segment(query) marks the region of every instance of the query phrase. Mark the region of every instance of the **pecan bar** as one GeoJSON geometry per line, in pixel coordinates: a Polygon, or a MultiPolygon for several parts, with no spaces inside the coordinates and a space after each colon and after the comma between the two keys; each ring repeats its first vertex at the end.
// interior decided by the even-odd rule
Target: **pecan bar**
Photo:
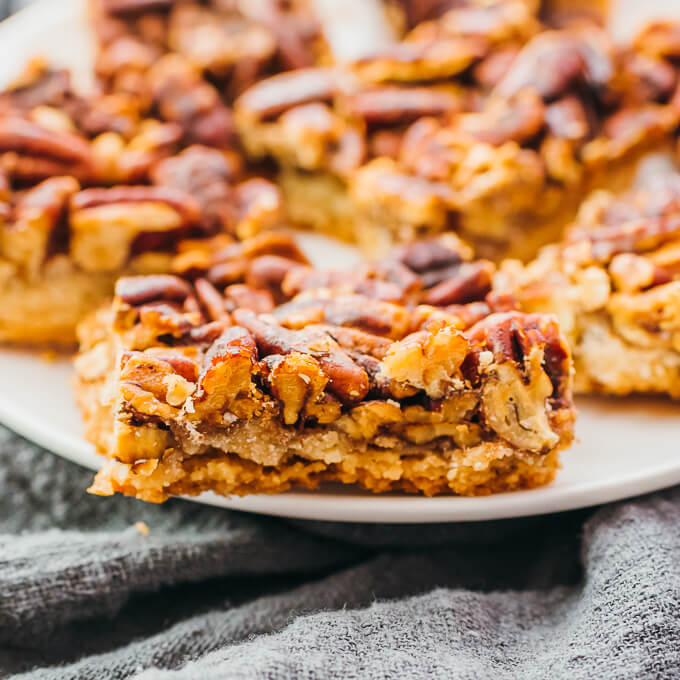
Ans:
{"type": "Polygon", "coordinates": [[[208,253],[189,263],[189,249],[175,266],[184,276],[136,277],[119,279],[113,306],[81,327],[81,353],[76,361],[80,398],[90,437],[110,460],[97,475],[91,491],[105,496],[118,492],[157,503],[177,494],[196,494],[209,490],[222,494],[274,493],[291,488],[314,488],[323,481],[351,484],[376,492],[399,490],[428,494],[450,493],[476,495],[539,486],[552,480],[559,465],[558,454],[572,439],[571,367],[569,354],[554,316],[516,312],[509,297],[490,293],[494,266],[488,261],[470,261],[470,252],[452,236],[415,244],[352,272],[317,270],[303,263],[292,244],[261,239],[232,246],[214,258],[208,253]]]}
{"type": "MultiPolygon", "coordinates": [[[[358,206],[347,191],[358,169],[373,158],[397,158],[407,127],[424,116],[442,119],[477,107],[488,79],[486,63],[507,60],[540,27],[534,13],[525,2],[509,0],[482,6],[458,7],[431,21],[423,21],[407,33],[402,41],[376,54],[356,60],[350,66],[320,67],[279,74],[261,81],[245,92],[235,103],[236,124],[246,149],[253,158],[273,157],[281,167],[280,180],[290,220],[356,242],[367,231],[357,228],[358,206]]],[[[367,244],[366,251],[380,250],[367,244]]]]}
{"type": "Polygon", "coordinates": [[[547,30],[521,2],[451,9],[436,20],[423,22],[392,48],[353,63],[351,69],[308,69],[263,80],[244,93],[235,103],[236,124],[251,156],[273,156],[282,168],[280,181],[291,220],[359,242],[368,253],[380,253],[394,244],[450,230],[460,232],[482,255],[497,259],[510,254],[528,260],[541,245],[559,238],[584,196],[596,187],[626,188],[640,157],[652,149],[669,147],[680,117],[675,57],[653,54],[654,45],[643,34],[630,46],[616,47],[601,27],[579,21],[558,30],[547,30]]]}
{"type": "Polygon", "coordinates": [[[576,371],[575,387],[578,391],[623,395],[631,393],[659,393],[680,399],[680,176],[656,176],[650,186],[620,197],[604,191],[595,192],[582,206],[577,219],[562,243],[546,247],[533,262],[525,266],[508,260],[503,265],[495,283],[503,289],[512,288],[524,309],[533,312],[550,312],[556,315],[571,345],[576,371]]]}
{"type": "MultiPolygon", "coordinates": [[[[154,64],[168,55],[193,67],[201,82],[196,81],[193,86],[196,90],[220,92],[228,102],[260,78],[280,71],[311,66],[325,53],[326,49],[312,6],[305,0],[283,1],[277,0],[249,3],[224,2],[219,0],[190,1],[108,0],[91,0],[91,14],[99,49],[95,71],[105,89],[112,92],[136,92],[148,98],[149,84],[154,81],[154,64]],[[218,86],[211,89],[210,81],[218,86]]],[[[190,87],[185,83],[184,93],[191,98],[190,87]]]]}
{"type": "Polygon", "coordinates": [[[544,31],[530,39],[505,67],[503,74],[488,74],[491,91],[477,111],[461,111],[446,119],[421,118],[407,129],[395,158],[379,157],[364,165],[350,180],[350,194],[358,215],[359,229],[371,247],[453,228],[474,244],[478,253],[497,259],[508,254],[525,259],[533,256],[539,246],[557,239],[587,193],[597,187],[622,188],[629,184],[639,158],[653,148],[667,146],[678,122],[675,70],[669,64],[650,60],[643,65],[640,47],[616,50],[603,30],[592,26],[578,26],[555,31],[544,31]]]}
{"type": "Polygon", "coordinates": [[[188,238],[208,238],[219,233],[242,238],[281,223],[281,203],[278,189],[265,179],[245,176],[239,153],[195,144],[178,153],[184,134],[179,124],[144,118],[128,98],[117,95],[83,98],[72,92],[68,72],[48,70],[44,64],[34,63],[21,81],[0,95],[0,341],[67,346],[75,343],[75,326],[83,317],[112,296],[115,279],[122,274],[167,272],[179,241],[188,238]]]}

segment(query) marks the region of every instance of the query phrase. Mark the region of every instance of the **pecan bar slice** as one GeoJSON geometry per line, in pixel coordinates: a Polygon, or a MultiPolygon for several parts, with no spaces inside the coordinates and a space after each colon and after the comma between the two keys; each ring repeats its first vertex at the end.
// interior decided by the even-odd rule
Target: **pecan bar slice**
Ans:
{"type": "MultiPolygon", "coordinates": [[[[483,6],[458,7],[431,21],[424,21],[408,32],[402,41],[345,66],[308,68],[281,74],[260,81],[242,95],[234,104],[236,124],[247,152],[256,158],[273,157],[281,168],[279,177],[290,221],[361,243],[364,233],[374,234],[374,229],[358,229],[356,223],[361,208],[348,191],[359,168],[374,158],[397,158],[407,127],[422,117],[446,119],[456,113],[475,109],[488,86],[485,64],[515,54],[523,43],[538,30],[539,24],[528,4],[513,0],[502,1],[483,6]]],[[[380,250],[366,243],[366,251],[373,252],[380,250]]]]}
{"type": "Polygon", "coordinates": [[[623,189],[629,185],[639,159],[651,149],[670,148],[679,119],[677,64],[670,46],[662,56],[645,33],[630,46],[615,46],[605,31],[592,23],[576,22],[558,30],[547,30],[522,3],[501,2],[482,7],[460,7],[415,27],[402,41],[376,55],[355,61],[350,68],[314,68],[276,75],[251,87],[235,103],[235,120],[247,151],[255,157],[273,156],[281,168],[280,182],[291,221],[356,241],[370,254],[385,252],[394,244],[453,230],[475,245],[476,253],[495,259],[510,255],[529,260],[543,244],[559,239],[585,196],[596,187],[623,189]]]}
{"type": "Polygon", "coordinates": [[[118,492],[157,503],[177,494],[196,494],[209,490],[225,495],[280,492],[290,488],[314,488],[321,482],[352,484],[376,492],[399,490],[428,494],[450,493],[476,495],[539,486],[552,480],[559,465],[558,453],[572,440],[571,366],[569,354],[554,316],[513,312],[511,299],[489,293],[494,267],[489,261],[469,262],[469,252],[453,237],[415,244],[353,272],[316,270],[300,262],[295,250],[279,245],[279,254],[262,254],[246,242],[215,259],[205,256],[188,267],[186,259],[177,266],[186,276],[122,278],[112,307],[81,327],[81,353],[77,360],[80,400],[91,439],[110,460],[97,475],[91,491],[105,496],[118,492]]]}
{"type": "Polygon", "coordinates": [[[558,239],[575,214],[580,201],[593,187],[624,188],[630,183],[640,157],[651,149],[668,147],[679,118],[676,71],[672,62],[646,57],[642,45],[616,49],[605,32],[595,26],[578,26],[542,32],[533,37],[509,60],[501,74],[486,74],[491,90],[476,111],[458,111],[447,119],[422,117],[408,128],[394,157],[376,157],[353,174],[348,184],[359,230],[370,249],[452,228],[475,245],[476,252],[494,259],[510,255],[524,259],[532,257],[541,245],[558,239]]]}
{"type": "Polygon", "coordinates": [[[578,391],[625,395],[631,393],[659,393],[680,399],[680,176],[658,177],[648,186],[618,198],[609,192],[597,192],[584,202],[577,219],[562,243],[546,247],[533,262],[525,266],[508,260],[503,265],[495,283],[503,289],[512,288],[523,308],[533,312],[551,312],[557,316],[572,348],[576,373],[575,386],[578,391]]]}
{"type": "Polygon", "coordinates": [[[243,238],[281,222],[281,203],[278,188],[260,177],[245,178],[240,154],[232,150],[193,145],[177,153],[185,134],[180,124],[142,118],[140,110],[126,97],[118,95],[84,98],[73,93],[68,72],[50,70],[43,64],[33,63],[23,80],[0,94],[0,342],[69,346],[75,343],[75,326],[81,319],[112,296],[115,280],[122,274],[167,272],[179,241],[188,238],[208,238],[221,232],[229,242],[233,236],[243,238]]]}
{"type": "MultiPolygon", "coordinates": [[[[224,2],[220,0],[158,0],[90,0],[91,16],[99,50],[96,66],[96,72],[104,88],[111,92],[135,92],[148,98],[155,63],[167,55],[193,67],[198,78],[193,85],[194,91],[221,93],[228,102],[260,78],[280,71],[311,66],[327,51],[311,4],[305,0],[268,0],[252,3],[224,2]],[[217,84],[216,89],[209,86],[208,81],[217,84]]],[[[185,81],[184,94],[192,100],[189,84],[185,81]]],[[[202,106],[201,98],[196,96],[195,103],[202,106]]]]}

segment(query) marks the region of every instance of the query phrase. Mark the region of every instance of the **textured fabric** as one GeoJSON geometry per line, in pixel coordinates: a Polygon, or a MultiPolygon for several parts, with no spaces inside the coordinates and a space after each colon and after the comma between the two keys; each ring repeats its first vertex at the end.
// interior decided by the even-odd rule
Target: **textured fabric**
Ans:
{"type": "Polygon", "coordinates": [[[677,678],[680,671],[680,490],[673,490],[591,511],[505,522],[423,526],[350,525],[277,520],[176,501],[158,507],[123,498],[103,499],[84,494],[91,474],[40,449],[0,428],[0,675],[27,678],[123,679],[311,678],[677,678]]]}

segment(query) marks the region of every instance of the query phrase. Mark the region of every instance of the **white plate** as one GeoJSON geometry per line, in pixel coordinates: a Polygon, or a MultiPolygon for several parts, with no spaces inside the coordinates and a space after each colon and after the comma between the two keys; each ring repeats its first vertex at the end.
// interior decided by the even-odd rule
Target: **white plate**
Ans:
{"type": "MultiPolygon", "coordinates": [[[[505,518],[559,511],[607,502],[680,483],[680,405],[652,399],[620,400],[582,399],[578,402],[580,416],[577,427],[578,444],[563,454],[564,467],[553,484],[540,489],[478,498],[445,497],[427,498],[397,494],[377,496],[346,489],[227,499],[206,493],[195,501],[246,511],[308,519],[398,523],[468,521],[505,518]]],[[[82,428],[70,387],[71,366],[67,360],[50,362],[25,352],[0,348],[0,421],[24,436],[67,459],[96,470],[102,461],[82,438],[82,428]]],[[[44,0],[0,25],[0,85],[19,73],[26,58],[40,50],[54,62],[75,68],[80,83],[87,84],[92,60],[92,45],[84,23],[84,0],[44,0]]],[[[357,258],[349,248],[320,237],[305,237],[305,245],[313,259],[338,266],[351,265],[357,258]]],[[[619,0],[628,6],[631,0],[619,0]]]]}

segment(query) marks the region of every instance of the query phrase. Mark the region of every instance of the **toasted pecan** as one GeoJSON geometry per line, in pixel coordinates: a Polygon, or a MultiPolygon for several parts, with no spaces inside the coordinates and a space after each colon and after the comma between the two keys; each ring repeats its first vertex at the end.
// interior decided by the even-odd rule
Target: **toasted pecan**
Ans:
{"type": "Polygon", "coordinates": [[[236,310],[233,315],[235,322],[249,330],[253,335],[260,351],[263,355],[274,354],[286,354],[295,351],[314,357],[319,363],[329,379],[329,389],[343,402],[358,402],[367,394],[369,387],[368,377],[365,371],[354,363],[344,350],[327,334],[320,330],[306,328],[298,331],[290,330],[266,321],[247,310],[236,310]]]}

